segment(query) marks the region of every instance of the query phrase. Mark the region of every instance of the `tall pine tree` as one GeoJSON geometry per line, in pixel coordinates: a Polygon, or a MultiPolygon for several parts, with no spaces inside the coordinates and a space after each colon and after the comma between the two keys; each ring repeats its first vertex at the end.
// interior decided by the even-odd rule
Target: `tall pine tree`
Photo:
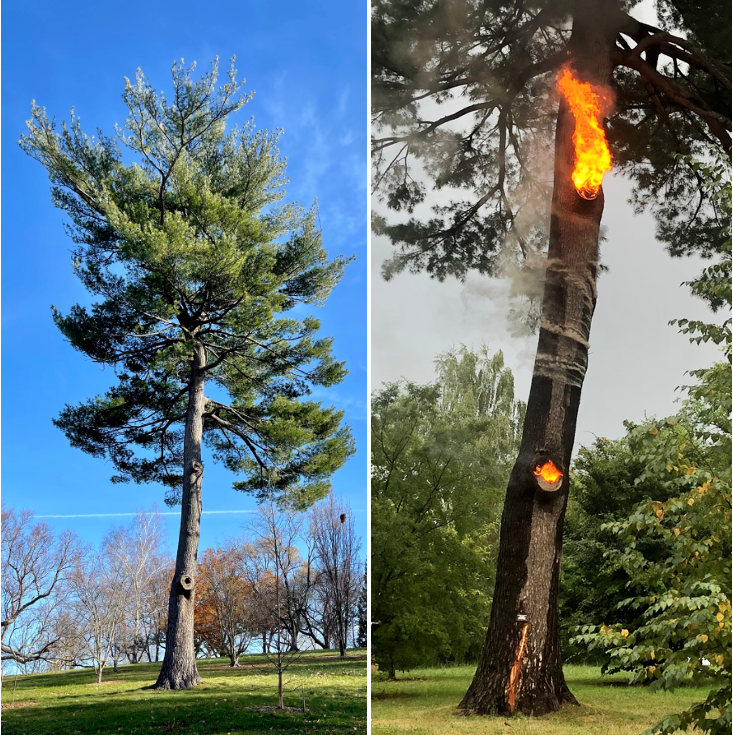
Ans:
{"type": "Polygon", "coordinates": [[[287,316],[297,305],[321,305],[342,276],[346,259],[327,260],[314,212],[284,203],[285,163],[277,151],[277,135],[247,126],[225,130],[225,120],[247,102],[231,66],[226,83],[217,87],[217,62],[195,82],[192,67],[172,66],[172,100],[156,92],[140,71],[123,93],[130,116],[115,138],[85,135],[76,116],[60,128],[35,103],[21,147],[48,170],[54,203],[69,215],[75,273],[96,301],[89,307],[76,305],[65,316],[54,308],[54,321],[71,345],[99,364],[113,366],[117,382],[103,395],[64,409],[54,422],[76,448],[111,461],[117,472],[113,482],[158,482],[168,487],[167,503],[181,505],[181,522],[175,573],[170,593],[165,657],[156,688],[189,688],[200,682],[195,659],[193,631],[196,562],[202,506],[202,444],[213,448],[213,457],[241,477],[233,485],[239,490],[304,508],[328,492],[330,476],[354,450],[349,428],[340,424],[344,413],[307,399],[312,387],[339,384],[347,370],[331,356],[332,339],[317,336],[319,321],[311,316],[287,316]]]}
{"type": "Polygon", "coordinates": [[[563,521],[568,493],[567,477],[587,360],[591,322],[596,300],[599,230],[604,201],[602,189],[594,199],[582,198],[573,185],[575,119],[565,100],[559,101],[555,83],[563,67],[597,91],[605,103],[606,131],[615,168],[633,179],[637,204],[650,205],[663,221],[681,225],[667,230],[670,251],[677,256],[700,248],[692,225],[678,218],[697,197],[693,215],[714,241],[723,221],[689,161],[714,149],[730,156],[730,37],[708,21],[713,16],[728,29],[731,5],[717,0],[703,13],[684,0],[659,0],[665,29],[638,22],[630,11],[635,3],[622,0],[541,0],[531,3],[496,0],[376,0],[373,12],[372,49],[375,185],[400,221],[375,217],[375,232],[387,236],[398,249],[383,270],[387,278],[403,270],[426,271],[435,278],[464,277],[469,271],[498,276],[507,262],[536,270],[544,282],[538,318],[539,340],[521,447],[508,486],[502,519],[495,592],[485,647],[474,679],[461,705],[466,712],[543,714],[575,700],[562,675],[557,605],[563,521]],[[549,483],[535,472],[550,461],[559,472],[549,483]],[[446,192],[437,205],[426,201],[431,189],[446,192]],[[545,164],[554,146],[554,172],[548,177],[545,164]],[[687,38],[672,32],[675,25],[685,28],[687,38]]]}

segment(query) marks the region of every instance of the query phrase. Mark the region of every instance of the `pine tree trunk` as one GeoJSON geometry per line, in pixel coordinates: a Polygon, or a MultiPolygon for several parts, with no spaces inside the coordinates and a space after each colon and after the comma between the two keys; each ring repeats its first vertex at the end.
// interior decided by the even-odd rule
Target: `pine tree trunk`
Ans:
{"type": "Polygon", "coordinates": [[[197,342],[194,351],[184,438],[184,470],[181,509],[181,521],[175,573],[169,598],[168,621],[164,659],[158,679],[155,685],[155,689],[183,689],[190,688],[202,682],[197,670],[194,642],[194,612],[195,578],[202,506],[201,493],[203,469],[201,457],[205,378],[201,370],[206,364],[204,348],[197,342]]]}
{"type": "MultiPolygon", "coordinates": [[[[564,702],[578,704],[565,683],[562,668],[558,613],[558,598],[563,522],[568,496],[568,476],[582,386],[587,366],[590,328],[596,300],[599,230],[603,206],[603,191],[591,201],[579,197],[570,179],[575,157],[573,143],[574,119],[565,102],[560,103],[556,130],[554,182],[549,248],[538,346],[519,455],[509,480],[501,523],[496,580],[489,627],[482,655],[474,679],[460,706],[466,713],[539,715],[558,710],[564,702]],[[550,459],[564,475],[554,487],[535,476],[534,469],[550,459]]],[[[575,14],[572,33],[573,67],[583,81],[606,85],[610,83],[614,6],[601,0],[585,1],[575,14]]]]}

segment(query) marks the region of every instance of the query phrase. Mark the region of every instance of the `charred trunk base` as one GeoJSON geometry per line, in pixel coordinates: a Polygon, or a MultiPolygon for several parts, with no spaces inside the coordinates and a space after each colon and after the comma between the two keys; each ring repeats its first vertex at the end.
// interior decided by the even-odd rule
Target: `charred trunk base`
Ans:
{"type": "Polygon", "coordinates": [[[488,674],[485,678],[477,674],[469,690],[459,706],[459,710],[463,714],[511,716],[516,713],[536,717],[559,711],[564,704],[579,706],[579,703],[567,686],[562,671],[555,671],[537,679],[532,685],[524,687],[520,698],[510,705],[508,701],[507,690],[511,684],[504,677],[488,674]]]}

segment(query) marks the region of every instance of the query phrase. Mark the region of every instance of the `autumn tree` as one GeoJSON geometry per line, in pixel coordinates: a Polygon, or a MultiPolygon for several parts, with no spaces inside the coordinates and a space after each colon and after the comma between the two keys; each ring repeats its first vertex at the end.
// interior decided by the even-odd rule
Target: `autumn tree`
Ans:
{"type": "Polygon", "coordinates": [[[605,201],[599,179],[590,189],[573,181],[577,149],[590,125],[610,149],[610,161],[590,156],[601,171],[611,166],[631,178],[638,207],[650,206],[659,218],[659,235],[674,255],[703,252],[721,239],[722,215],[705,191],[688,155],[730,155],[730,34],[715,29],[730,25],[730,4],[719,0],[702,8],[680,0],[660,0],[661,28],[634,19],[633,4],[614,0],[542,0],[533,4],[466,0],[376,0],[372,14],[372,99],[374,107],[374,181],[388,208],[403,213],[398,221],[377,216],[374,228],[398,248],[383,270],[387,278],[401,270],[426,271],[435,278],[464,277],[470,270],[493,276],[522,265],[536,275],[539,339],[521,446],[508,485],[502,520],[495,589],[485,646],[474,680],[460,706],[467,712],[544,714],[574,700],[562,675],[557,606],[563,523],[568,491],[568,474],[582,387],[587,368],[590,328],[595,305],[600,222],[605,201]],[[570,74],[575,90],[588,95],[591,117],[555,87],[570,74]],[[554,171],[546,171],[547,151],[554,147],[554,171]],[[691,205],[693,226],[680,216],[691,205]]]}
{"type": "Polygon", "coordinates": [[[199,561],[199,573],[201,584],[196,604],[202,608],[201,621],[203,625],[196,633],[212,650],[223,656],[228,656],[232,667],[239,667],[239,657],[246,652],[256,632],[257,624],[257,614],[254,596],[244,574],[242,552],[239,544],[231,540],[223,548],[206,550],[199,561]]]}
{"type": "Polygon", "coordinates": [[[53,202],[68,215],[75,273],[96,301],[90,306],[75,305],[65,315],[54,308],[54,321],[68,342],[96,363],[112,367],[117,381],[105,394],[64,409],[55,421],[74,447],[111,462],[116,471],[113,482],[156,482],[168,487],[167,503],[182,505],[175,575],[170,589],[165,656],[156,687],[178,689],[200,683],[194,654],[193,619],[197,552],[201,521],[204,443],[213,451],[213,457],[241,478],[234,483],[235,489],[305,507],[328,492],[330,476],[354,450],[349,428],[341,425],[343,413],[306,398],[313,388],[338,384],[347,372],[331,355],[332,339],[318,336],[319,321],[308,313],[309,307],[322,304],[343,275],[346,258],[327,259],[314,211],[283,203],[286,165],[277,148],[278,136],[250,125],[226,130],[227,119],[247,103],[232,65],[226,82],[219,87],[216,63],[196,81],[191,69],[175,63],[172,69],[172,98],[168,99],[138,71],[134,81],[126,80],[123,96],[129,115],[114,137],[85,135],[75,114],[61,129],[36,104],[20,147],[45,167],[51,180],[53,202]]]}

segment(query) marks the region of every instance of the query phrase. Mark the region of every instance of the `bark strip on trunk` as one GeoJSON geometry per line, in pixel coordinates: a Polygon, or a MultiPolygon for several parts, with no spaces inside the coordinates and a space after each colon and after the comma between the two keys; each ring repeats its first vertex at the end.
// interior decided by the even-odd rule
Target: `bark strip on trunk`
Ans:
{"type": "Polygon", "coordinates": [[[201,457],[205,378],[202,370],[206,363],[204,347],[197,343],[194,349],[184,439],[184,469],[181,508],[181,521],[175,571],[169,599],[167,632],[164,659],[158,679],[155,685],[155,689],[185,689],[203,682],[197,670],[194,643],[194,610],[195,582],[202,504],[201,495],[203,468],[201,457]]]}
{"type": "MultiPolygon", "coordinates": [[[[475,677],[460,706],[466,713],[539,715],[558,710],[563,702],[578,703],[566,686],[562,670],[558,613],[558,599],[562,533],[568,490],[568,472],[574,440],[581,390],[587,367],[590,327],[596,300],[599,231],[603,205],[603,191],[593,201],[581,198],[570,180],[575,158],[573,142],[574,119],[567,105],[561,100],[556,128],[554,185],[548,255],[539,339],[519,456],[510,477],[502,516],[496,581],[488,633],[475,677]],[[563,474],[557,482],[547,483],[534,472],[549,459],[563,474]]],[[[614,14],[611,2],[589,0],[579,5],[574,18],[572,35],[573,67],[584,81],[608,85],[610,80],[614,14]]]]}

